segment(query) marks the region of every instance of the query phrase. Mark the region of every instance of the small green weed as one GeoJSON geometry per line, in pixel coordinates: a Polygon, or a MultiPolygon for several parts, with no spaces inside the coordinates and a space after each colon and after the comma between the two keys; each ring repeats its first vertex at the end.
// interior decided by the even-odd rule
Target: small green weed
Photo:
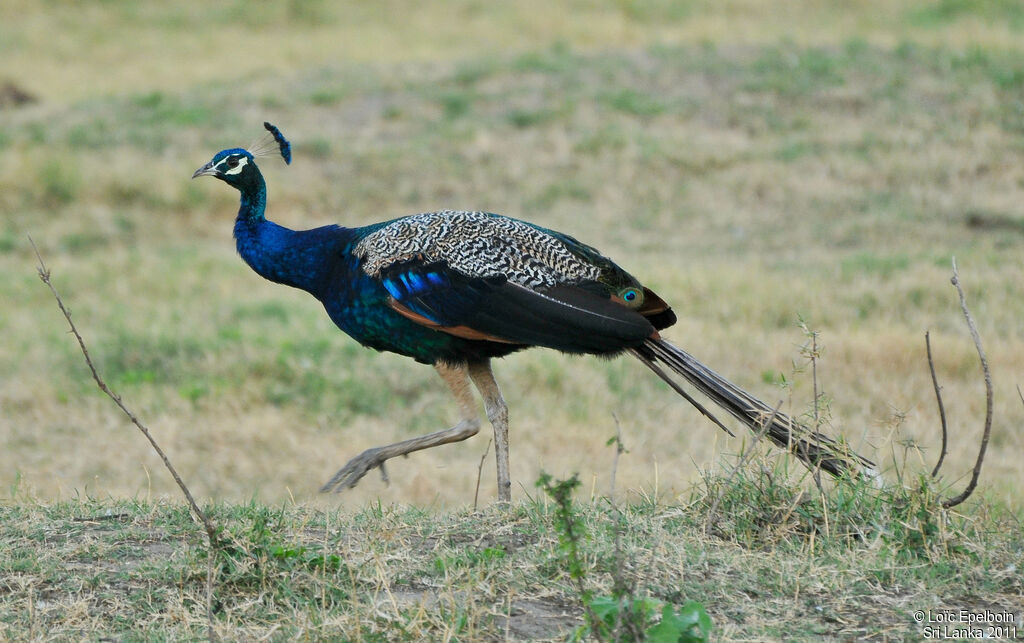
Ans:
{"type": "Polygon", "coordinates": [[[437,557],[434,561],[434,570],[441,574],[449,570],[464,568],[486,567],[494,562],[506,558],[506,551],[500,547],[486,547],[480,550],[469,550],[455,554],[437,557]]]}
{"type": "MultiPolygon", "coordinates": [[[[290,584],[292,575],[300,572],[324,575],[333,575],[345,570],[345,563],[341,556],[327,551],[320,547],[286,541],[281,534],[286,518],[285,510],[253,505],[248,506],[248,514],[241,525],[233,525],[224,531],[223,545],[215,552],[221,582],[238,588],[253,587],[264,587],[278,579],[283,583],[282,591],[293,591],[298,584],[290,584]]],[[[205,549],[201,556],[208,555],[205,549]]]]}
{"type": "Polygon", "coordinates": [[[587,570],[581,545],[587,539],[585,526],[575,513],[572,502],[572,494],[581,484],[576,474],[567,480],[553,480],[550,475],[543,472],[536,483],[555,503],[554,525],[558,535],[559,549],[584,609],[586,623],[575,631],[574,640],[583,640],[591,636],[600,641],[635,641],[684,642],[708,640],[712,625],[711,620],[702,604],[694,601],[687,601],[681,608],[653,598],[636,596],[636,585],[625,577],[619,538],[622,529],[621,520],[615,520],[616,544],[613,565],[613,587],[611,596],[596,596],[585,584],[587,570]]]}

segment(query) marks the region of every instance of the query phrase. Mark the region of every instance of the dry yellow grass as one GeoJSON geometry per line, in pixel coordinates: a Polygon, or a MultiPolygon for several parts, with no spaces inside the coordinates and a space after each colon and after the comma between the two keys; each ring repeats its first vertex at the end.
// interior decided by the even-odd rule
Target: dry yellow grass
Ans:
{"type": "MultiPolygon", "coordinates": [[[[221,185],[188,183],[189,173],[222,147],[249,143],[264,118],[277,122],[297,146],[297,162],[289,168],[266,162],[271,217],[285,225],[358,224],[437,207],[483,208],[536,221],[598,246],[672,302],[682,319],[668,336],[735,381],[798,414],[810,408],[810,375],[798,375],[791,393],[774,384],[799,358],[798,314],[820,333],[826,350],[818,372],[832,403],[832,429],[885,462],[894,441],[910,438],[925,447],[922,470],[936,458],[938,430],[922,335],[930,327],[953,433],[946,474],[955,479],[972,465],[984,406],[980,374],[947,277],[954,253],[990,358],[996,387],[996,421],[983,481],[1006,505],[1020,510],[1021,367],[1024,362],[1021,231],[1024,176],[1020,119],[1009,97],[1021,95],[1020,68],[1005,51],[1019,49],[1019,32],[979,13],[928,24],[913,3],[883,3],[848,11],[826,3],[807,3],[792,13],[769,11],[759,3],[709,3],[675,16],[667,4],[646,12],[633,3],[456,4],[443,16],[415,3],[391,2],[342,14],[323,6],[311,17],[273,3],[259,15],[165,8],[157,3],[43,11],[32,2],[4,8],[5,75],[42,98],[39,105],[0,112],[1,288],[0,403],[1,479],[42,496],[168,494],[173,486],[146,445],[92,386],[48,294],[37,280],[25,233],[33,234],[95,355],[127,402],[143,416],[200,497],[363,504],[372,501],[463,506],[471,501],[486,436],[393,463],[389,488],[372,475],[341,498],[318,498],[314,490],[339,466],[366,447],[443,427],[453,417],[450,403],[430,369],[354,348],[308,296],[263,282],[235,257],[229,232],[235,197],[221,185]],[[968,227],[971,212],[984,214],[985,227],[968,227]]],[[[607,487],[616,415],[629,451],[618,464],[619,487],[672,497],[738,447],[633,363],[576,359],[530,350],[496,366],[512,411],[512,479],[529,493],[540,469],[607,487]]],[[[484,465],[481,498],[494,498],[493,462],[484,465]]]]}

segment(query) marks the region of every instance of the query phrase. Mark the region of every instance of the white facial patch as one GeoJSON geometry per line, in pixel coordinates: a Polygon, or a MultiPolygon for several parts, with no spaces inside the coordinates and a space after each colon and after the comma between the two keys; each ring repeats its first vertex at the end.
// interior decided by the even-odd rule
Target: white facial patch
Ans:
{"type": "MultiPolygon", "coordinates": [[[[239,174],[242,170],[248,163],[248,158],[244,156],[238,159],[238,164],[233,168],[229,168],[223,172],[226,175],[235,175],[239,174]]],[[[226,160],[221,162],[226,164],[226,160]]]]}

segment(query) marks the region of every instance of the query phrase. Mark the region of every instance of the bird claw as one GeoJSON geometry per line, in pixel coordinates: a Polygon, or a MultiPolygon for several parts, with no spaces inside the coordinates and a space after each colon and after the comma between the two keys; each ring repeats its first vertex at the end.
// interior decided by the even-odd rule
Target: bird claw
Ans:
{"type": "Polygon", "coordinates": [[[345,489],[354,488],[361,479],[372,469],[379,468],[385,483],[389,481],[384,465],[386,458],[381,458],[381,450],[377,448],[371,448],[353,458],[343,467],[325,484],[320,489],[320,493],[335,492],[340,492],[345,489]]]}

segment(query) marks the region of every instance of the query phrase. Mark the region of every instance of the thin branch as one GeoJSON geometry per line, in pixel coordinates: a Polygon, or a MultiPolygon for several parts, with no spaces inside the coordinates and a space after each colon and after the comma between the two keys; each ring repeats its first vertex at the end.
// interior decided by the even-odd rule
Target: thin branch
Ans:
{"type": "Polygon", "coordinates": [[[478,498],[482,473],[482,468],[490,447],[492,440],[489,440],[481,457],[478,467],[478,475],[476,483],[476,491],[475,489],[473,508],[476,512],[478,505],[478,498]]]}
{"type": "Polygon", "coordinates": [[[215,554],[219,548],[219,539],[216,528],[212,521],[198,505],[187,486],[179,475],[167,456],[147,428],[132,411],[128,409],[120,397],[110,389],[98,372],[90,356],[84,340],[74,323],[71,314],[50,279],[50,274],[33,239],[28,236],[39,263],[37,270],[39,277],[50,290],[76,339],[93,379],[102,392],[107,395],[141,432],[159,456],[184,495],[195,518],[201,522],[205,530],[210,548],[208,563],[206,589],[206,604],[208,631],[208,640],[212,642],[216,640],[212,607],[214,564],[215,554]]]}
{"type": "Polygon", "coordinates": [[[986,417],[979,451],[970,482],[960,495],[946,500],[942,503],[944,508],[951,508],[965,501],[975,490],[980,474],[991,431],[993,411],[993,390],[991,378],[986,356],[976,326],[967,306],[965,296],[960,284],[955,258],[952,262],[953,275],[951,282],[958,292],[961,308],[978,354],[983,374],[986,390],[986,417]]]}
{"type": "Polygon", "coordinates": [[[947,452],[948,432],[947,421],[941,394],[941,388],[937,380],[930,343],[930,333],[926,331],[925,336],[928,364],[934,389],[936,396],[938,410],[940,417],[942,433],[941,451],[939,457],[931,474],[933,478],[937,477],[947,452]]]}
{"type": "Polygon", "coordinates": [[[817,363],[818,351],[816,341],[818,335],[817,331],[811,331],[811,338],[812,342],[811,355],[812,375],[814,402],[813,406],[815,429],[820,431],[821,423],[819,416],[819,395],[817,371],[817,363]]]}
{"type": "Polygon", "coordinates": [[[159,456],[184,495],[194,515],[203,524],[212,547],[218,542],[216,528],[208,517],[199,507],[187,486],[148,429],[123,402],[120,396],[113,392],[99,374],[90,356],[86,345],[61,297],[50,280],[50,271],[46,266],[33,240],[29,237],[39,263],[37,271],[41,280],[48,286],[78,343],[92,377],[102,392],[106,394],[141,432],[159,456]]]}
{"type": "MultiPolygon", "coordinates": [[[[818,335],[818,331],[810,331],[812,340],[811,359],[814,402],[813,406],[814,418],[814,427],[816,431],[821,429],[821,421],[819,413],[819,407],[820,397],[818,385],[817,366],[818,350],[816,340],[818,335]]],[[[823,498],[823,490],[820,473],[820,466],[817,466],[812,469],[812,476],[816,486],[823,498]]],[[[780,401],[780,407],[782,402],[780,401]]]]}

